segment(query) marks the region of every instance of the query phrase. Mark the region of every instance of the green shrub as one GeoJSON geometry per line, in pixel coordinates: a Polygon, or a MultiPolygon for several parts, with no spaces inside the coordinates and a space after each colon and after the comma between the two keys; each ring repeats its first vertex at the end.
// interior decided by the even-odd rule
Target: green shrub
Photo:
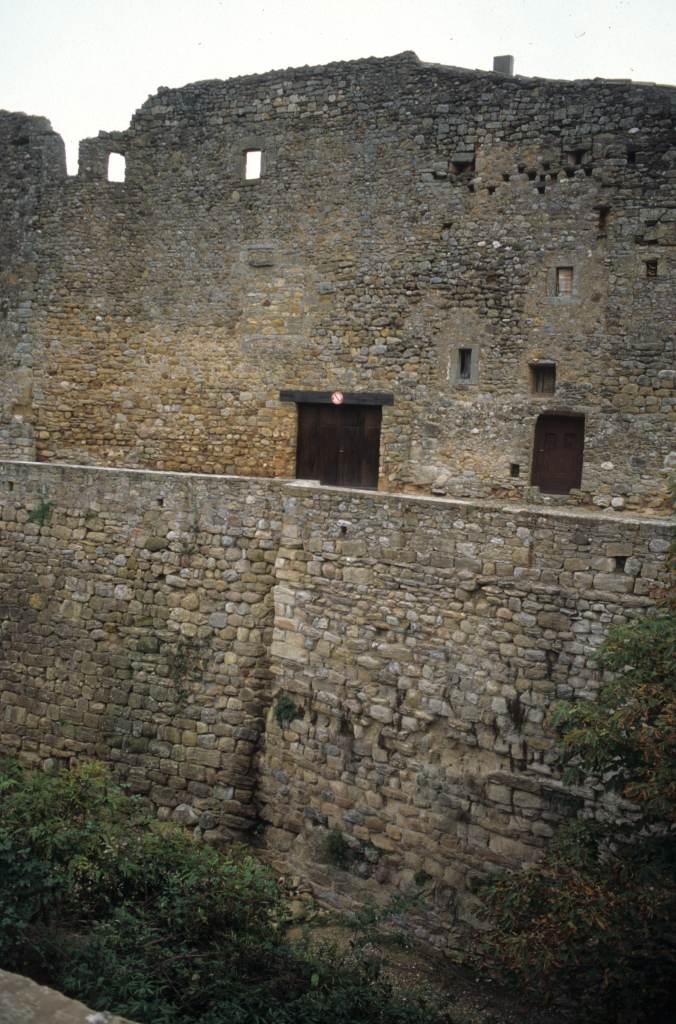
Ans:
{"type": "Polygon", "coordinates": [[[603,685],[597,702],[584,701],[558,706],[553,719],[561,734],[561,755],[566,781],[583,782],[589,778],[633,801],[635,813],[608,825],[582,819],[562,829],[555,844],[540,863],[526,871],[498,879],[483,891],[495,927],[487,947],[491,957],[513,977],[551,997],[562,996],[581,1007],[582,1020],[633,1022],[662,1020],[676,972],[676,851],[673,841],[676,807],[676,619],[669,613],[613,630],[598,655],[599,666],[615,674],[603,685]]]}
{"type": "Polygon", "coordinates": [[[344,1024],[436,1024],[443,1017],[413,996],[402,1002],[382,977],[378,960],[358,953],[312,952],[286,942],[281,924],[285,917],[284,897],[268,870],[239,847],[225,855],[184,835],[183,831],[149,821],[136,802],[123,796],[99,765],[85,765],[74,771],[48,775],[8,766],[0,775],[0,966],[29,975],[95,1007],[151,1024],[325,1024],[329,1020],[344,1024]]]}
{"type": "Polygon", "coordinates": [[[297,717],[299,716],[300,710],[287,693],[282,693],[277,698],[274,706],[273,713],[276,721],[280,728],[284,729],[288,725],[297,717]]]}
{"type": "Polygon", "coordinates": [[[328,862],[343,870],[347,870],[355,859],[355,854],[341,832],[337,830],[330,830],[326,836],[325,844],[326,856],[328,862]]]}
{"type": "Polygon", "coordinates": [[[50,501],[41,501],[36,507],[29,511],[27,518],[28,522],[43,526],[49,523],[51,519],[54,503],[50,501]]]}

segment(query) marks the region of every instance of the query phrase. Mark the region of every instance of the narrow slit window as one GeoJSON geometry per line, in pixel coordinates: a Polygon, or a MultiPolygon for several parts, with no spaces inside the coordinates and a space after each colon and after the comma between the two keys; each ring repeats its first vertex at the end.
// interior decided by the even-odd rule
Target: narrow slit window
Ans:
{"type": "Polygon", "coordinates": [[[472,372],[472,348],[459,348],[459,359],[458,378],[462,381],[470,381],[472,372]]]}
{"type": "Polygon", "coordinates": [[[124,182],[126,175],[126,160],[123,154],[116,153],[110,153],[108,158],[107,179],[111,182],[124,182]]]}
{"type": "Polygon", "coordinates": [[[627,164],[632,165],[636,165],[636,151],[633,149],[627,149],[627,164]]]}
{"type": "Polygon", "coordinates": [[[572,295],[573,289],[573,267],[556,267],[555,293],[559,296],[568,296],[572,295]]]}
{"type": "Polygon", "coordinates": [[[520,475],[520,464],[512,463],[510,465],[510,478],[518,478],[520,475]]]}
{"type": "Polygon", "coordinates": [[[556,366],[553,364],[543,364],[531,366],[531,386],[533,394],[554,394],[556,386],[556,366]]]}
{"type": "Polygon", "coordinates": [[[651,278],[656,278],[658,275],[658,261],[655,259],[645,261],[646,277],[651,278]]]}
{"type": "Polygon", "coordinates": [[[245,180],[251,181],[260,179],[262,167],[262,150],[245,150],[244,174],[245,180]]]}

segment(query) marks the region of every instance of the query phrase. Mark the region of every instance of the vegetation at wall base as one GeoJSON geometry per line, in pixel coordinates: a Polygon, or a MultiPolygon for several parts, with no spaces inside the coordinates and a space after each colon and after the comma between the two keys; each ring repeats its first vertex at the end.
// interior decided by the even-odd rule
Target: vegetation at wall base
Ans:
{"type": "Polygon", "coordinates": [[[669,1006],[676,984],[676,630],[676,616],[668,608],[659,616],[612,629],[598,656],[599,667],[612,673],[596,700],[567,703],[556,708],[552,720],[561,733],[561,754],[567,782],[582,783],[590,779],[632,803],[616,821],[578,820],[564,828],[542,861],[525,871],[493,881],[483,892],[494,926],[484,952],[514,980],[540,989],[542,997],[562,1000],[580,1008],[580,1019],[634,1024],[670,1021],[669,1006]]]}
{"type": "Polygon", "coordinates": [[[176,829],[148,820],[137,803],[114,786],[102,766],[89,763],[71,771],[48,774],[5,763],[0,770],[0,967],[30,976],[96,1008],[107,1009],[144,1024],[327,1024],[443,1024],[443,1013],[413,995],[405,999],[394,994],[382,975],[380,962],[354,944],[349,953],[311,951],[306,944],[291,944],[284,937],[285,896],[266,868],[240,847],[223,854],[176,829]]]}

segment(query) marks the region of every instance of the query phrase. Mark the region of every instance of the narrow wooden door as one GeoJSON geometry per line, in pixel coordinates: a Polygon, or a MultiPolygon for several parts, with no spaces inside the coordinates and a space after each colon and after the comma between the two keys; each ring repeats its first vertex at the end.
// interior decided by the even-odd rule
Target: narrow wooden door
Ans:
{"type": "Polygon", "coordinates": [[[317,479],[324,485],[378,488],[380,433],[382,413],[380,406],[345,405],[339,406],[316,403],[298,403],[298,432],[296,476],[302,479],[317,479]]]}
{"type": "Polygon", "coordinates": [[[535,432],[531,483],[545,493],[562,494],[580,486],[582,472],[584,440],[584,417],[580,416],[541,415],[537,420],[535,432]]]}

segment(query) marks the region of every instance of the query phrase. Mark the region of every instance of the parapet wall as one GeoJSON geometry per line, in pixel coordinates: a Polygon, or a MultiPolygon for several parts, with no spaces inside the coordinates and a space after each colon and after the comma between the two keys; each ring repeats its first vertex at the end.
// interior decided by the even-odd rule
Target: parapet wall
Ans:
{"type": "Polygon", "coordinates": [[[36,763],[66,761],[74,755],[108,760],[133,790],[146,794],[164,817],[185,803],[193,807],[187,818],[208,833],[214,828],[246,829],[255,817],[253,760],[270,691],[268,662],[272,623],[271,589],[280,528],[280,485],[267,481],[3,462],[0,467],[1,523],[0,555],[2,747],[36,763]]]}
{"type": "Polygon", "coordinates": [[[586,806],[586,813],[607,815],[593,791],[565,790],[554,767],[553,737],[544,722],[555,699],[594,696],[600,682],[593,658],[609,627],[650,611],[663,584],[670,529],[666,522],[537,510],[532,508],[306,488],[285,493],[284,526],[276,572],[274,637],[271,651],[275,691],[291,698],[299,712],[283,729],[269,721],[260,762],[262,817],[271,823],[270,842],[298,865],[310,865],[326,899],[342,884],[326,848],[328,832],[339,831],[348,847],[353,872],[367,881],[407,887],[416,879],[428,879],[443,932],[451,919],[473,921],[475,880],[487,871],[536,859],[562,818],[586,806]]]}
{"type": "Polygon", "coordinates": [[[611,625],[648,613],[665,584],[670,525],[663,520],[346,490],[254,479],[5,462],[0,464],[1,748],[46,766],[75,757],[101,757],[166,817],[172,816],[214,839],[262,825],[270,858],[308,876],[325,899],[383,892],[425,879],[431,909],[423,933],[441,944],[455,941],[448,924],[474,921],[473,887],[484,872],[536,859],[562,818],[578,811],[606,815],[593,790],[566,790],[557,775],[546,714],[556,698],[594,695],[600,682],[592,657],[611,625]],[[330,834],[346,853],[347,871],[330,862],[330,834]]]}

